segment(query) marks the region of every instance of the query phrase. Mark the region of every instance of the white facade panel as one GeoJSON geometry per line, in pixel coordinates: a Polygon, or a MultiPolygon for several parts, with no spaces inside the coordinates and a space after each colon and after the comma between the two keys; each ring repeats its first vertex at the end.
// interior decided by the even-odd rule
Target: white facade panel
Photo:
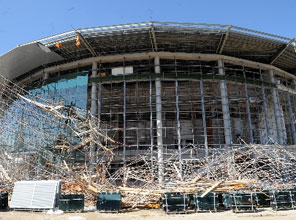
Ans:
{"type": "Polygon", "coordinates": [[[112,69],[112,75],[116,76],[117,75],[126,75],[133,74],[133,66],[128,66],[126,67],[117,67],[112,69]]]}
{"type": "Polygon", "coordinates": [[[10,208],[15,209],[52,209],[56,207],[57,203],[57,198],[59,198],[60,190],[60,181],[21,181],[15,183],[10,204],[10,208]]]}

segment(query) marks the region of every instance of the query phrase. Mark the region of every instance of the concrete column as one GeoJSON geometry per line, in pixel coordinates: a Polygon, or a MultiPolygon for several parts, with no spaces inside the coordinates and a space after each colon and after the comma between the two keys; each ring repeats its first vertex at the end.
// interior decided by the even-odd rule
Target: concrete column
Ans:
{"type": "MultiPolygon", "coordinates": [[[[91,87],[91,107],[90,111],[92,116],[95,116],[97,111],[97,87],[95,82],[92,82],[91,87]]],[[[97,62],[93,62],[92,65],[92,73],[91,78],[96,77],[97,73],[97,62]]]]}
{"type": "Polygon", "coordinates": [[[176,116],[177,122],[177,131],[178,145],[178,149],[179,165],[179,170],[181,177],[182,175],[182,156],[181,139],[181,126],[180,119],[179,102],[178,81],[176,78],[175,83],[175,88],[176,104],[176,112],[177,118],[176,116]]]}
{"type": "Polygon", "coordinates": [[[245,70],[243,67],[244,82],[244,86],[246,102],[246,108],[248,119],[249,134],[250,138],[250,143],[254,143],[253,133],[252,122],[250,108],[249,98],[248,93],[248,89],[246,79],[245,70]]]}
{"type": "Polygon", "coordinates": [[[264,118],[266,130],[266,137],[262,136],[261,139],[261,144],[264,144],[269,141],[269,140],[271,133],[270,129],[270,125],[269,121],[270,119],[268,111],[266,98],[264,84],[263,85],[264,80],[262,71],[260,69],[260,80],[262,81],[261,86],[261,93],[263,102],[264,114],[264,118]]]}
{"type": "MultiPolygon", "coordinates": [[[[125,168],[126,166],[126,83],[125,76],[124,76],[123,89],[123,164],[125,168]]],[[[125,67],[124,69],[124,75],[125,75],[125,67]]]]}
{"type": "Polygon", "coordinates": [[[97,116],[98,120],[98,127],[100,127],[101,117],[101,109],[102,105],[101,101],[102,102],[101,98],[102,90],[102,86],[100,81],[98,84],[98,95],[97,100],[98,98],[97,102],[98,117],[97,116]]]}
{"type": "MultiPolygon", "coordinates": [[[[90,107],[91,119],[92,121],[95,120],[95,116],[97,111],[97,104],[96,100],[97,90],[96,83],[94,82],[92,82],[91,91],[91,109],[90,107]]],[[[95,155],[95,145],[92,141],[90,144],[89,159],[89,163],[90,171],[92,172],[94,171],[95,155]]],[[[96,77],[97,73],[97,62],[93,62],[92,65],[92,73],[91,77],[96,77]]]]}
{"type": "MultiPolygon", "coordinates": [[[[101,123],[101,117],[102,101],[102,85],[101,81],[96,85],[98,86],[97,91],[97,112],[98,126],[100,129],[101,123]]],[[[98,73],[101,74],[101,64],[99,64],[98,70],[96,74],[98,73]]]]}
{"type": "Polygon", "coordinates": [[[44,72],[43,75],[43,80],[47,80],[49,77],[49,73],[48,72],[44,72]]]}
{"type": "MultiPolygon", "coordinates": [[[[224,128],[225,144],[227,145],[231,145],[232,143],[232,139],[231,124],[229,108],[228,94],[226,80],[221,80],[220,83],[220,89],[222,105],[223,116],[224,128]]],[[[224,61],[220,59],[221,60],[218,60],[219,75],[225,75],[224,65],[224,61]]]]}
{"type": "MultiPolygon", "coordinates": [[[[100,130],[101,126],[101,117],[102,101],[101,97],[102,93],[102,85],[101,80],[99,83],[98,81],[97,87],[98,85],[97,94],[97,126],[100,130]]],[[[101,73],[101,65],[99,65],[97,73],[101,73]]],[[[103,137],[99,137],[99,141],[102,142],[104,141],[104,138],[103,137]]],[[[99,162],[99,158],[97,157],[95,159],[97,164],[99,162]]],[[[97,148],[97,153],[99,153],[99,148],[97,148]]]]}
{"type": "Polygon", "coordinates": [[[150,76],[149,85],[149,99],[150,115],[150,144],[151,160],[151,164],[153,167],[153,154],[154,140],[153,123],[153,116],[152,99],[152,80],[150,76]]]}
{"type": "MultiPolygon", "coordinates": [[[[277,135],[278,143],[281,144],[285,144],[286,142],[286,132],[284,118],[282,107],[281,108],[280,102],[279,93],[277,88],[272,88],[272,97],[274,112],[276,125],[277,131],[277,135]]],[[[269,73],[270,81],[275,84],[277,83],[274,77],[274,73],[273,70],[269,70],[269,73]]]]}
{"type": "Polygon", "coordinates": [[[202,78],[200,81],[201,100],[202,114],[203,131],[204,137],[205,153],[206,158],[208,159],[208,149],[207,132],[206,117],[205,108],[204,93],[203,80],[202,78]]]}
{"type": "Polygon", "coordinates": [[[288,105],[289,111],[289,118],[291,122],[291,127],[293,138],[293,144],[296,144],[296,133],[295,122],[295,118],[293,112],[291,100],[290,94],[288,92],[287,94],[288,105]]]}
{"type": "MultiPolygon", "coordinates": [[[[155,80],[156,98],[156,119],[157,139],[158,159],[158,172],[159,184],[163,185],[164,177],[164,170],[163,151],[163,138],[162,131],[163,127],[162,122],[162,112],[161,93],[161,82],[160,78],[156,78],[155,80]]],[[[154,60],[155,73],[160,75],[160,61],[159,57],[155,57],[154,60]]]]}

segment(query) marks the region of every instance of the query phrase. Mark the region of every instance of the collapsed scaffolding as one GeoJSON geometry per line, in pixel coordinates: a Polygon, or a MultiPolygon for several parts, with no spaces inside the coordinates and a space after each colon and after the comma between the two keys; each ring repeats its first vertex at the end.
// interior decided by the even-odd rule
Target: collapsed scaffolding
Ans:
{"type": "MultiPolygon", "coordinates": [[[[151,156],[151,149],[140,155],[130,156],[120,168],[113,169],[113,163],[118,152],[130,147],[126,143],[116,142],[114,137],[121,129],[100,121],[100,127],[97,123],[99,119],[87,112],[78,108],[66,105],[62,101],[52,102],[25,90],[16,84],[1,76],[0,84],[1,90],[1,145],[0,154],[2,159],[0,163],[0,187],[11,193],[14,182],[22,180],[45,180],[54,179],[63,181],[63,191],[68,192],[79,192],[85,194],[88,205],[93,204],[94,198],[98,192],[119,190],[124,197],[123,202],[126,207],[136,207],[159,203],[162,194],[166,192],[180,192],[187,193],[201,191],[206,193],[211,191],[226,192],[239,190],[258,191],[277,188],[284,189],[291,188],[296,178],[296,157],[282,146],[270,140],[271,145],[246,144],[210,150],[205,158],[184,158],[181,164],[179,152],[168,153],[163,163],[163,167],[159,167],[158,158],[151,156]],[[79,162],[74,158],[80,158],[79,162]],[[161,177],[164,181],[159,181],[161,177]]],[[[189,148],[182,151],[182,154],[186,154],[193,149],[189,148]]],[[[159,150],[154,147],[154,151],[159,150]]]]}

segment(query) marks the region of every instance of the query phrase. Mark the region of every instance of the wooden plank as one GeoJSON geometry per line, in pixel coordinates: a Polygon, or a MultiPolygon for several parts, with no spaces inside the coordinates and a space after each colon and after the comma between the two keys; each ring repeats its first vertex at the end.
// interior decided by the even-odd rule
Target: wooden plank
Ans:
{"type": "Polygon", "coordinates": [[[212,191],[220,185],[223,181],[220,181],[218,182],[213,185],[202,194],[201,197],[202,198],[208,194],[208,193],[212,191]]]}

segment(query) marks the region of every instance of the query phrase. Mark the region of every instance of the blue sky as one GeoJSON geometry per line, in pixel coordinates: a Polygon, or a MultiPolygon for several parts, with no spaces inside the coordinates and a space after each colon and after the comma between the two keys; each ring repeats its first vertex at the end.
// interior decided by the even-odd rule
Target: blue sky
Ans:
{"type": "Polygon", "coordinates": [[[4,53],[20,44],[35,40],[44,37],[70,30],[73,28],[90,27],[148,21],[165,21],[188,22],[222,24],[230,24],[243,27],[280,35],[292,38],[296,38],[296,0],[0,0],[0,54],[4,53]]]}

